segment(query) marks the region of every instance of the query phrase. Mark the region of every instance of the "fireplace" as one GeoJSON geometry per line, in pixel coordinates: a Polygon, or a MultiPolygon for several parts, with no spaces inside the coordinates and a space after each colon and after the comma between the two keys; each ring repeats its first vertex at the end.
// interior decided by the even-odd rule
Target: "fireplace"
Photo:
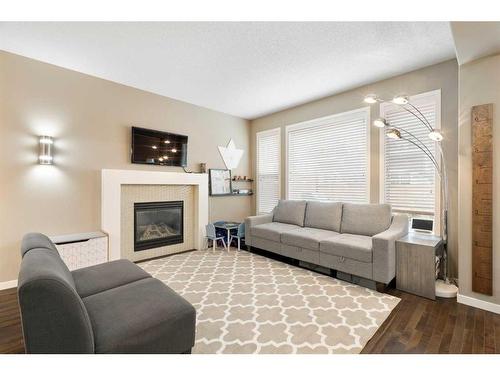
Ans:
{"type": "Polygon", "coordinates": [[[183,219],[183,201],[169,201],[165,202],[148,202],[134,203],[134,251],[139,251],[159,247],[181,243],[184,241],[183,219]]]}

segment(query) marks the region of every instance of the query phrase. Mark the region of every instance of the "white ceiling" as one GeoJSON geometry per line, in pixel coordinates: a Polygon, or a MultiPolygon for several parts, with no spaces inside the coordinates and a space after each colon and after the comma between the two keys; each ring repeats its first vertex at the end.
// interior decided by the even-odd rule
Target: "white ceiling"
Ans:
{"type": "Polygon", "coordinates": [[[203,23],[199,22],[119,23],[19,23],[0,23],[0,49],[15,53],[180,100],[248,119],[252,119],[306,102],[447,60],[456,57],[449,22],[303,22],[203,23]]]}
{"type": "Polygon", "coordinates": [[[500,51],[500,22],[451,22],[451,28],[457,52],[457,59],[460,65],[467,63],[476,59],[497,53],[500,51]]]}

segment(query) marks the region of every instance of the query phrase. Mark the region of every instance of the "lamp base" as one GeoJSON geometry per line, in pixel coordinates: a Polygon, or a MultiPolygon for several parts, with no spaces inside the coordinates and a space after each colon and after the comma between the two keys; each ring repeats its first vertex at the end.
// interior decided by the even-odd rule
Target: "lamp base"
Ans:
{"type": "Polygon", "coordinates": [[[435,285],[435,293],[437,297],[446,298],[455,298],[457,295],[458,291],[458,287],[448,281],[437,279],[435,285]]]}

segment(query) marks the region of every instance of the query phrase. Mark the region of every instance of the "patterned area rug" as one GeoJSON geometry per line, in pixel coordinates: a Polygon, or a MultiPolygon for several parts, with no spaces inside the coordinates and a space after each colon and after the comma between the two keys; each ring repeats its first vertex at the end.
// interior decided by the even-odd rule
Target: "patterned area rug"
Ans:
{"type": "Polygon", "coordinates": [[[193,304],[197,311],[196,342],[192,353],[359,353],[400,300],[396,297],[384,294],[323,275],[244,251],[233,250],[229,252],[218,249],[215,253],[210,250],[195,251],[140,263],[141,267],[165,283],[193,304]]]}

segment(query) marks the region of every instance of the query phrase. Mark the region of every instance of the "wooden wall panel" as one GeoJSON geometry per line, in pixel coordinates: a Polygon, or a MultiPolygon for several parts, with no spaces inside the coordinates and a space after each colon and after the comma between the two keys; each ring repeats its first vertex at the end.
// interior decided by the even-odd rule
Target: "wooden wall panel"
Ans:
{"type": "Polygon", "coordinates": [[[472,249],[472,291],[488,295],[492,295],[492,194],[493,189],[492,185],[493,169],[493,148],[492,144],[493,132],[492,115],[493,111],[492,104],[473,106],[472,111],[472,140],[473,152],[472,157],[473,179],[473,192],[472,249]]]}

